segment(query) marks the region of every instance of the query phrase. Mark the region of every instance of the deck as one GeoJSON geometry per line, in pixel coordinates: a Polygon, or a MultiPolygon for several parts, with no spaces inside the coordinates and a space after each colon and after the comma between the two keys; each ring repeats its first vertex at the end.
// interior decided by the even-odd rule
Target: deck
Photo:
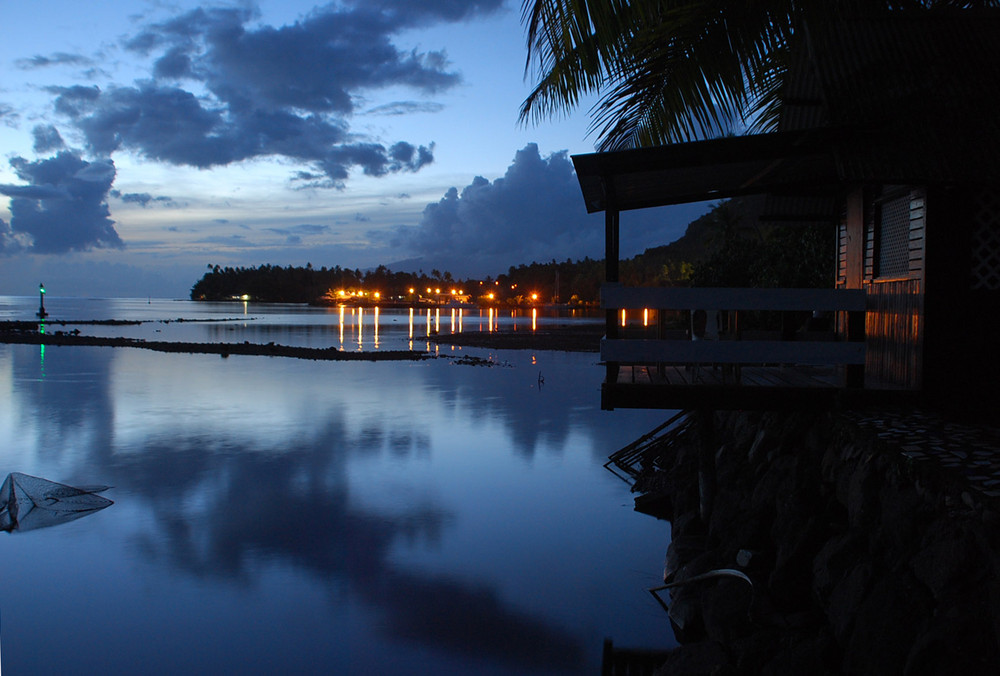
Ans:
{"type": "Polygon", "coordinates": [[[845,392],[843,367],[776,365],[772,366],[696,365],[623,365],[618,367],[618,379],[612,383],[605,382],[602,387],[602,408],[660,408],[664,409],[709,407],[738,409],[803,407],[830,404],[845,392]]]}
{"type": "Polygon", "coordinates": [[[863,330],[866,299],[864,290],[812,289],[627,288],[615,283],[602,286],[602,304],[608,312],[605,337],[601,343],[601,355],[608,372],[602,391],[602,408],[689,408],[704,407],[738,409],[827,405],[850,391],[869,389],[865,372],[866,344],[863,330]],[[783,319],[796,312],[812,316],[818,311],[828,313],[827,326],[809,324],[772,327],[745,325],[744,319],[764,311],[783,319]],[[627,313],[641,311],[645,318],[650,307],[656,319],[652,327],[640,332],[627,326],[627,313]],[[688,330],[669,329],[662,324],[668,312],[679,313],[690,322],[688,330]],[[715,316],[714,326],[706,331],[706,316],[715,316]],[[700,328],[694,318],[701,313],[700,328]]]}

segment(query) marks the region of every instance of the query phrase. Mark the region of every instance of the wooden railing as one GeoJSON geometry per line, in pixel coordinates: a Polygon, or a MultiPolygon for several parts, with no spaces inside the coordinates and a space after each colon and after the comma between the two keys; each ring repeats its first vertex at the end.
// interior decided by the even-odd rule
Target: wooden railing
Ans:
{"type": "Polygon", "coordinates": [[[866,297],[865,290],[823,289],[680,288],[627,288],[617,284],[605,284],[602,288],[602,306],[607,312],[607,333],[601,344],[601,355],[608,367],[608,382],[613,382],[620,364],[766,364],[848,365],[848,385],[863,385],[865,359],[864,320],[866,297]],[[677,340],[622,337],[618,322],[621,310],[643,310],[671,311],[719,310],[735,315],[750,311],[842,313],[847,322],[837,322],[852,329],[838,340],[809,340],[809,334],[797,335],[794,340],[782,340],[779,331],[772,336],[736,330],[715,340],[677,340]]]}

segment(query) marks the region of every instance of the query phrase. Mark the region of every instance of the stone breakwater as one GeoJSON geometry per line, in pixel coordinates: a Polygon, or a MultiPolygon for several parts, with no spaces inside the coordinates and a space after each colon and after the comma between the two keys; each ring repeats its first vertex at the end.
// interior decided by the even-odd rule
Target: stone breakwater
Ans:
{"type": "Polygon", "coordinates": [[[414,361],[432,358],[425,352],[406,350],[397,350],[373,352],[346,352],[333,347],[325,348],[313,348],[281,345],[273,343],[261,344],[247,342],[239,343],[206,343],[159,341],[118,337],[105,337],[81,335],[75,331],[68,332],[60,331],[42,334],[37,331],[37,323],[27,330],[0,324],[0,343],[64,346],[85,346],[137,348],[160,352],[196,354],[216,354],[226,358],[232,355],[287,357],[301,359],[329,361],[366,361],[405,360],[414,361]]]}
{"type": "Polygon", "coordinates": [[[994,497],[969,489],[964,476],[933,463],[923,463],[836,413],[799,413],[698,412],[688,430],[655,457],[648,455],[634,490],[641,492],[636,506],[672,521],[672,537],[665,568],[665,581],[678,583],[715,569],[736,569],[746,573],[753,585],[732,576],[677,586],[664,594],[681,647],[671,653],[658,674],[996,674],[1000,668],[1000,514],[994,497]]]}

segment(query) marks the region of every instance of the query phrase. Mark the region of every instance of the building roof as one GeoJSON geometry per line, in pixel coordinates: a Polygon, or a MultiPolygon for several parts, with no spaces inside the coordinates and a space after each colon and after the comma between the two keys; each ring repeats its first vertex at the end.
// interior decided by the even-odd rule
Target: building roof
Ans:
{"type": "Polygon", "coordinates": [[[783,220],[826,220],[844,187],[861,183],[1000,183],[1000,115],[993,103],[1000,88],[1000,12],[963,10],[958,12],[896,13],[890,18],[846,20],[808,28],[806,42],[788,76],[779,131],[761,135],[733,137],[616,152],[572,156],[588,213],[610,207],[626,210],[760,193],[775,194],[778,211],[799,211],[777,215],[783,220]]]}
{"type": "Polygon", "coordinates": [[[611,202],[621,211],[766,192],[811,193],[838,181],[837,168],[830,149],[840,135],[836,131],[823,129],[734,137],[621,151],[576,155],[572,158],[583,193],[587,211],[591,213],[606,209],[611,202]]]}

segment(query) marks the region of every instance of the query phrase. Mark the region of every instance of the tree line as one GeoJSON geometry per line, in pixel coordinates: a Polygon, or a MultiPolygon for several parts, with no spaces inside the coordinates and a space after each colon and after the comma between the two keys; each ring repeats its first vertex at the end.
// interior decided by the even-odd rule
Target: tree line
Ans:
{"type": "MultiPolygon", "coordinates": [[[[448,271],[395,272],[383,265],[367,270],[343,268],[278,266],[225,267],[213,264],[191,290],[191,299],[216,301],[246,298],[258,302],[311,303],[366,302],[439,302],[455,298],[485,304],[521,305],[550,303],[597,304],[604,275],[604,261],[587,257],[581,260],[535,262],[511,267],[495,277],[457,279],[448,271]]],[[[831,228],[759,225],[752,203],[736,199],[719,203],[707,213],[689,224],[683,237],[667,245],[651,248],[636,256],[620,261],[620,281],[627,286],[806,287],[828,287],[833,285],[835,234],[831,228]]]]}

